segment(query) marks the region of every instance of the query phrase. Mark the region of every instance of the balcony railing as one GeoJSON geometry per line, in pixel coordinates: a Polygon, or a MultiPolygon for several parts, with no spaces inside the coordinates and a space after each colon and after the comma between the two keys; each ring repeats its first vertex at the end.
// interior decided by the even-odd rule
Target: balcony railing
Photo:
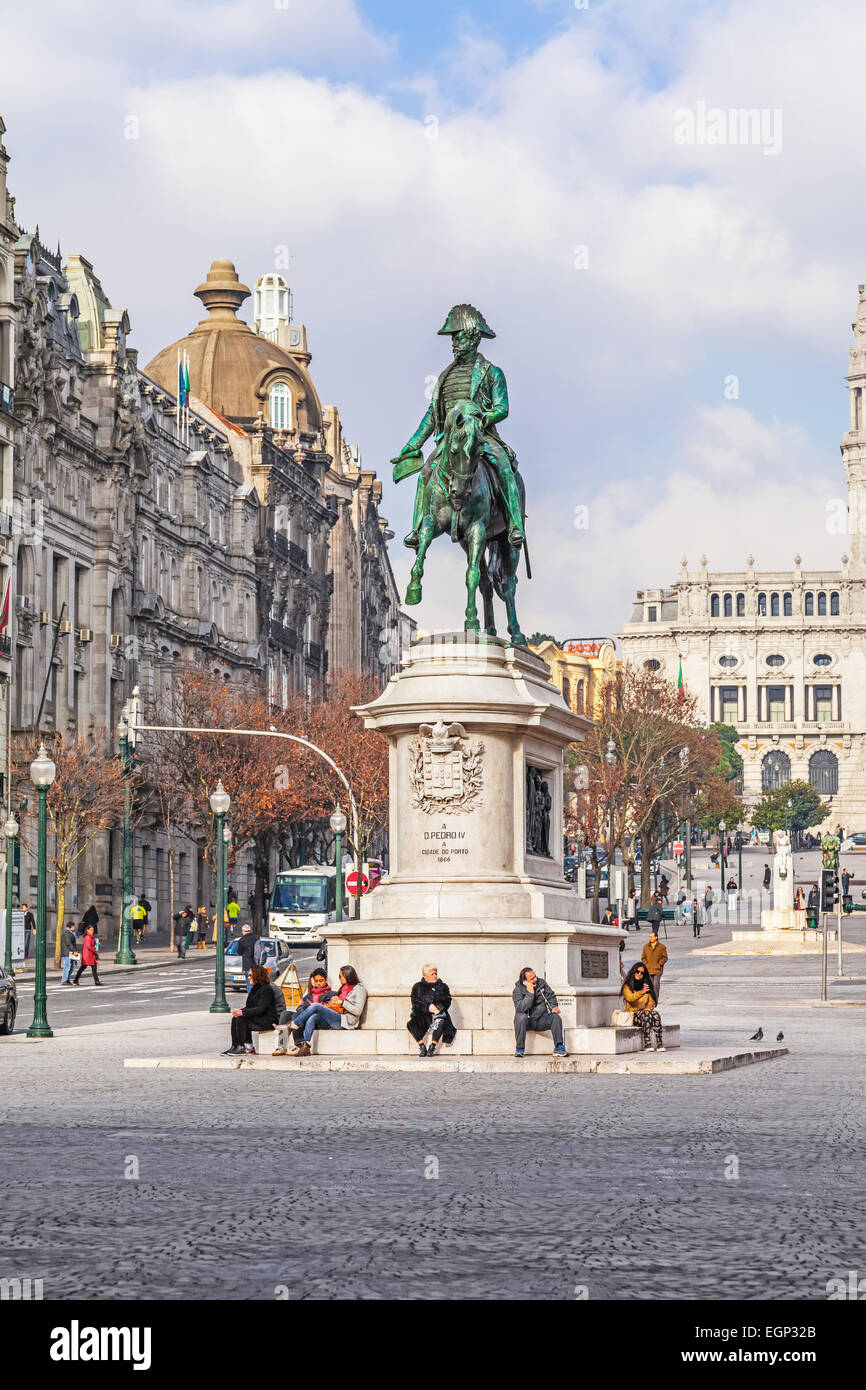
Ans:
{"type": "Polygon", "coordinates": [[[0,657],[8,659],[11,658],[11,639],[9,635],[5,634],[0,634],[0,657]]]}
{"type": "Polygon", "coordinates": [[[14,389],[7,383],[0,381],[0,408],[10,415],[14,415],[14,389]]]}

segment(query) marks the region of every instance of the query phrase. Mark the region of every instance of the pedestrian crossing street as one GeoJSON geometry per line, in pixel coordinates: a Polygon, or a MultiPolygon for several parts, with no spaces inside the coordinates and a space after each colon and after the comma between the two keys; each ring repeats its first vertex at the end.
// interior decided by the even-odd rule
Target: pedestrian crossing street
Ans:
{"type": "MultiPolygon", "coordinates": [[[[205,1000],[213,997],[214,987],[213,971],[199,968],[190,971],[170,966],[164,969],[149,970],[137,976],[131,973],[116,974],[106,973],[103,977],[103,989],[98,993],[88,973],[77,987],[62,986],[58,981],[49,983],[47,990],[49,1014],[51,1018],[67,1015],[71,1021],[75,1016],[85,1017],[95,1010],[112,1011],[119,1017],[142,1011],[151,1013],[176,1012],[179,1005],[200,1007],[205,1000]]],[[[17,982],[20,1003],[32,999],[34,981],[32,977],[17,982]]],[[[241,994],[226,993],[230,1003],[234,1007],[233,999],[241,1000],[241,994]]]]}

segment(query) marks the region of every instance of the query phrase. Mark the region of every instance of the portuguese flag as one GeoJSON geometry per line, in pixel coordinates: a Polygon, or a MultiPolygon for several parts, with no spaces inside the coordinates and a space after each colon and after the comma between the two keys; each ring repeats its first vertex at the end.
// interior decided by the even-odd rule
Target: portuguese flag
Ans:
{"type": "Polygon", "coordinates": [[[679,669],[677,682],[678,698],[681,702],[684,696],[684,681],[683,676],[682,661],[680,656],[679,663],[679,669]]]}

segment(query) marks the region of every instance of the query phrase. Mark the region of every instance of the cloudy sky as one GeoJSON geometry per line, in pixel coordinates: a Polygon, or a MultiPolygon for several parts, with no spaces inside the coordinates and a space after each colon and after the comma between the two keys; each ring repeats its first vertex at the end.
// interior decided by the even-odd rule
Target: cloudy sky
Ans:
{"type": "MultiPolygon", "coordinates": [[[[475,301],[498,334],[488,353],[506,372],[512,401],[504,434],[518,451],[527,483],[530,543],[536,577],[518,593],[523,629],[593,637],[620,629],[637,586],[671,583],[685,554],[691,567],[740,568],[751,550],[759,567],[836,564],[845,544],[825,529],[827,501],[845,494],[837,447],[848,420],[844,385],[851,324],[866,265],[863,173],[862,0],[753,0],[747,5],[681,0],[440,0],[432,7],[400,0],[151,0],[145,5],[38,0],[5,13],[0,95],[18,221],[92,260],[112,303],[128,307],[142,364],[202,317],[192,292],[214,257],[230,256],[249,286],[290,248],[296,319],[307,323],[320,397],[339,406],[348,436],[383,477],[398,579],[407,577],[400,538],[409,525],[412,484],[392,485],[388,463],[424,414],[426,382],[447,362],[448,343],[435,334],[453,301],[475,301]],[[720,140],[717,112],[744,107],[764,112],[748,140],[720,140]]],[[[426,597],[416,613],[424,627],[459,627],[464,603],[457,552],[441,539],[429,555],[426,597]]]]}

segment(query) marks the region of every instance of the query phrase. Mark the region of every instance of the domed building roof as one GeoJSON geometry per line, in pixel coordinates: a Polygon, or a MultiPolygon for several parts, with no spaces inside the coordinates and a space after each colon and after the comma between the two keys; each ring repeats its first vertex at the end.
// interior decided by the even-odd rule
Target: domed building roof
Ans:
{"type": "Polygon", "coordinates": [[[216,412],[229,420],[252,421],[261,412],[269,419],[268,400],[272,388],[288,387],[292,408],[289,414],[283,405],[280,420],[286,427],[314,434],[322,427],[322,409],[315,387],[303,364],[274,342],[257,333],[237,317],[239,307],[250,294],[249,288],[240,282],[233,262],[220,258],[213,262],[205,280],[194,292],[209,313],[188,335],[160,351],[144,368],[145,374],[166,390],[176,395],[178,383],[178,353],[188,353],[190,393],[216,412]]]}

